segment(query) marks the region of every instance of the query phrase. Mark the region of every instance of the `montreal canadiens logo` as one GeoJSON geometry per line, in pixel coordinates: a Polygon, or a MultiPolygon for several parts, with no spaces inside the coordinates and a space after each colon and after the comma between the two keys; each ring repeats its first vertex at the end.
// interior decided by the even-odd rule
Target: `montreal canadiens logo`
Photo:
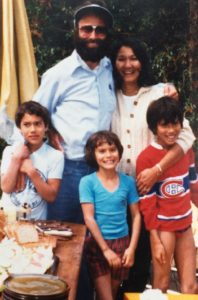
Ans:
{"type": "Polygon", "coordinates": [[[170,181],[164,182],[161,186],[160,190],[162,195],[167,198],[175,197],[181,195],[185,190],[185,188],[183,186],[183,181],[181,180],[172,180],[170,181]]]}

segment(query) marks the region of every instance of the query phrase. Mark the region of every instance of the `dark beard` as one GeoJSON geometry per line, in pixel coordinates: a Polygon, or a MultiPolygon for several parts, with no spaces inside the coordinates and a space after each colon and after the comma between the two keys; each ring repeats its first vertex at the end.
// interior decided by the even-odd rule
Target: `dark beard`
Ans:
{"type": "Polygon", "coordinates": [[[88,40],[82,39],[76,36],[74,41],[76,50],[80,56],[84,61],[99,62],[106,54],[106,40],[102,40],[98,39],[92,40],[90,41],[96,42],[98,45],[98,47],[91,48],[87,47],[87,43],[91,40],[88,40]]]}

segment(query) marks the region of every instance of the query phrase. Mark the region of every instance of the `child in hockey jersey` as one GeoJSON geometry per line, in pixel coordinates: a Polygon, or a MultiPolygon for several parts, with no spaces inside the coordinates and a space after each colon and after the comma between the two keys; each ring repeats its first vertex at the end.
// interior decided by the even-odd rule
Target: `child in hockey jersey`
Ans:
{"type": "Polygon", "coordinates": [[[162,157],[166,155],[167,151],[175,142],[182,128],[183,120],[183,115],[178,102],[168,97],[163,97],[153,102],[149,106],[147,113],[147,121],[149,129],[156,135],[156,141],[142,151],[137,160],[137,175],[143,170],[154,166],[158,169],[159,175],[158,181],[148,194],[141,196],[140,201],[140,209],[144,217],[145,224],[150,233],[150,239],[152,255],[153,271],[153,288],[159,288],[165,293],[169,285],[172,258],[174,257],[179,276],[181,292],[192,294],[198,293],[198,287],[195,276],[196,270],[196,251],[191,226],[192,220],[191,199],[197,206],[198,200],[198,182],[195,168],[193,151],[191,149],[174,165],[166,171],[164,173],[159,163],[162,157]]]}

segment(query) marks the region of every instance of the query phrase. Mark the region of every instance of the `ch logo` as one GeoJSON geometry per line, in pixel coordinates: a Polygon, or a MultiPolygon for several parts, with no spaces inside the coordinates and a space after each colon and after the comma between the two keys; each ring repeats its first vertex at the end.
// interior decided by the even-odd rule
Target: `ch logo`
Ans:
{"type": "Polygon", "coordinates": [[[162,195],[167,198],[171,198],[179,196],[185,191],[185,189],[183,185],[183,180],[170,180],[165,182],[161,185],[160,190],[162,195]]]}

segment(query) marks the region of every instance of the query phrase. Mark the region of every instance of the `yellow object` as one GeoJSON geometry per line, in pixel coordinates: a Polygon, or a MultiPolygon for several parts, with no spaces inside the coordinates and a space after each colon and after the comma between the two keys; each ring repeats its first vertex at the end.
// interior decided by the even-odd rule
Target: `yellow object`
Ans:
{"type": "MultiPolygon", "coordinates": [[[[171,294],[165,294],[168,296],[168,300],[198,300],[198,295],[182,294],[175,295],[171,294]]],[[[140,300],[140,294],[138,293],[125,293],[124,295],[124,299],[122,300],[140,300]]]]}
{"type": "Polygon", "coordinates": [[[6,123],[5,115],[8,120],[13,120],[17,108],[19,104],[31,99],[31,98],[38,87],[38,79],[33,48],[27,15],[25,7],[24,0],[0,0],[0,22],[2,26],[0,26],[0,119],[4,118],[6,123]]]}

